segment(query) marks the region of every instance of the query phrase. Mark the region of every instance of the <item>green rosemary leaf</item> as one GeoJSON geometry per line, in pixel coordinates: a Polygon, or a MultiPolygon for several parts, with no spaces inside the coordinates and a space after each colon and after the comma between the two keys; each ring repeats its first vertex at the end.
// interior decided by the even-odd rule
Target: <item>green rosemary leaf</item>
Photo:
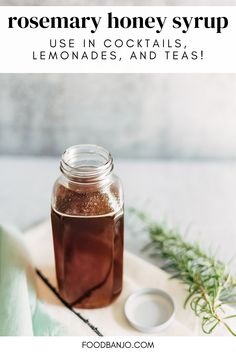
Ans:
{"type": "Polygon", "coordinates": [[[195,290],[193,290],[193,291],[189,293],[189,294],[185,300],[184,304],[184,308],[186,308],[187,305],[190,300],[195,293],[195,290]]]}
{"type": "Polygon", "coordinates": [[[215,328],[216,328],[219,323],[219,322],[220,321],[216,320],[214,325],[210,328],[208,334],[211,334],[215,328]]]}
{"type": "Polygon", "coordinates": [[[139,220],[143,223],[150,236],[150,242],[145,249],[146,252],[150,252],[153,256],[161,257],[166,262],[162,268],[172,273],[171,278],[178,278],[188,287],[188,295],[185,300],[184,307],[188,304],[193,311],[201,320],[202,331],[208,334],[212,333],[219,324],[223,325],[232,335],[236,336],[236,332],[229,325],[226,321],[236,317],[236,315],[225,316],[224,305],[232,304],[236,304],[236,280],[229,272],[227,265],[217,260],[215,256],[209,255],[202,251],[199,244],[193,244],[186,242],[179,232],[167,229],[163,224],[154,223],[144,212],[136,211],[134,208],[130,211],[137,216],[139,220]]]}
{"type": "Polygon", "coordinates": [[[224,320],[227,319],[236,318],[236,315],[230,315],[228,316],[227,316],[223,318],[224,320]]]}

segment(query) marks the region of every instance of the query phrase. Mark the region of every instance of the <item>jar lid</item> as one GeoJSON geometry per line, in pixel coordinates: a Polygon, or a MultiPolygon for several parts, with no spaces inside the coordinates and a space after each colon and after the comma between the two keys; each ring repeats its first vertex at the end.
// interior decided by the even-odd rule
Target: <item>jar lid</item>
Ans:
{"type": "Polygon", "coordinates": [[[129,296],[125,304],[124,310],[126,317],[131,325],[138,330],[142,332],[157,332],[165,329],[169,326],[173,319],[175,314],[175,305],[173,300],[170,295],[162,290],[155,288],[144,288],[135,292],[129,296]]]}

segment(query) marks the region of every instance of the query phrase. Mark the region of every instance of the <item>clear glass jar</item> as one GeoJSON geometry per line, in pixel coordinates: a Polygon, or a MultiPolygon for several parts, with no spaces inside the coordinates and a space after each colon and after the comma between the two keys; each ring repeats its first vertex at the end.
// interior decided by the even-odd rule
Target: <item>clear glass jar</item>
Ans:
{"type": "Polygon", "coordinates": [[[120,293],[122,289],[123,257],[123,229],[124,225],[123,200],[123,193],[120,180],[113,172],[113,158],[104,148],[94,145],[76,145],[67,149],[62,156],[60,167],[62,174],[56,181],[53,189],[51,215],[55,257],[56,271],[59,291],[63,298],[73,306],[83,308],[98,308],[110,304],[120,293]]]}

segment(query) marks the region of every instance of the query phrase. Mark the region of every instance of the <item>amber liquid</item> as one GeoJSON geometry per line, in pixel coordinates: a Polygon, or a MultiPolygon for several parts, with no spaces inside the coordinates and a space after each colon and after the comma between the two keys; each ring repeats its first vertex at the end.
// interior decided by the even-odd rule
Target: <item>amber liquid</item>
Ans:
{"type": "Polygon", "coordinates": [[[51,214],[57,278],[60,293],[67,302],[76,307],[85,308],[97,308],[105,306],[109,304],[118,296],[122,289],[123,249],[123,210],[105,215],[89,216],[82,216],[66,215],[58,212],[52,209],[51,214]]]}

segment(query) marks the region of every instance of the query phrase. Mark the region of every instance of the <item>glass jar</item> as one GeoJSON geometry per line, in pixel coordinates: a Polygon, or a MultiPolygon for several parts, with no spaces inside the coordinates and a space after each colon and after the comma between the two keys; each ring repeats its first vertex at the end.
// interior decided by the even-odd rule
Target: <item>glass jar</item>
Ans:
{"type": "Polygon", "coordinates": [[[120,293],[122,289],[123,257],[123,220],[124,216],[123,209],[123,193],[120,180],[113,172],[113,159],[109,152],[101,147],[94,145],[76,145],[67,149],[62,156],[60,167],[62,174],[56,181],[53,189],[51,215],[57,280],[60,293],[65,300],[73,306],[83,308],[98,308],[110,304],[120,293]]]}

